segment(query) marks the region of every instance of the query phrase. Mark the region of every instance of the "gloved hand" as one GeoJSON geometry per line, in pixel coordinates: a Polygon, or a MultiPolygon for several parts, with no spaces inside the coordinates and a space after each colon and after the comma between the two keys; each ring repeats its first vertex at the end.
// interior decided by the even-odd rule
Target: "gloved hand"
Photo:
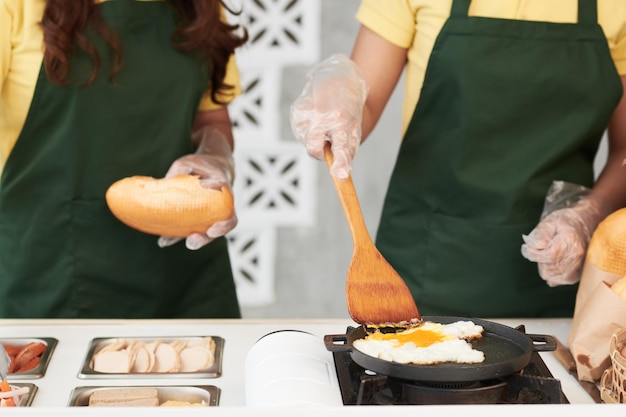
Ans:
{"type": "Polygon", "coordinates": [[[521,248],[522,255],[529,260],[537,262],[540,276],[552,287],[560,285],[573,284],[579,281],[587,247],[593,232],[601,220],[601,208],[596,200],[587,197],[582,199],[573,206],[556,210],[546,216],[533,230],[529,235],[522,235],[524,242],[521,248]]]}
{"type": "Polygon", "coordinates": [[[300,96],[295,100],[290,109],[290,118],[292,130],[297,140],[304,144],[309,155],[324,161],[324,145],[327,141],[331,143],[334,162],[330,170],[332,176],[340,180],[346,180],[350,173],[352,161],[361,141],[361,128],[363,109],[368,90],[365,80],[360,76],[356,64],[343,54],[334,54],[311,70],[307,75],[304,88],[300,96]]]}
{"type": "MultiPolygon", "coordinates": [[[[224,186],[230,188],[234,179],[234,173],[232,151],[229,143],[225,135],[216,129],[208,126],[194,132],[194,141],[199,143],[196,153],[184,156],[174,161],[165,176],[167,178],[181,174],[199,175],[201,183],[204,187],[219,190],[224,186]]],[[[216,238],[225,235],[237,225],[238,219],[234,211],[232,217],[226,220],[214,223],[205,233],[194,233],[186,237],[186,248],[196,250],[206,245],[216,238]]],[[[169,246],[181,240],[180,238],[161,236],[157,242],[160,247],[169,246]]]]}

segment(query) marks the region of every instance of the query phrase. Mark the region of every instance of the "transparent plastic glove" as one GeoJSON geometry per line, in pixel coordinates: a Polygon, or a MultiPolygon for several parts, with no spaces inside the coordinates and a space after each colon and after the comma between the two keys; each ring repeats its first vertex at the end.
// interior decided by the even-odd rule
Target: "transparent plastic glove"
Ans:
{"type": "MultiPolygon", "coordinates": [[[[165,176],[167,178],[181,174],[199,175],[203,187],[219,190],[224,186],[230,188],[234,178],[232,152],[227,139],[223,133],[211,127],[206,127],[194,133],[194,140],[198,138],[199,145],[195,154],[186,155],[174,161],[165,176]]],[[[206,245],[218,237],[225,235],[237,225],[238,220],[235,211],[230,219],[214,223],[205,233],[194,233],[186,237],[186,248],[196,250],[206,245]]],[[[157,242],[160,247],[169,246],[181,240],[181,238],[161,236],[157,242]]]]}
{"type": "Polygon", "coordinates": [[[320,160],[324,159],[324,143],[330,142],[334,160],[330,173],[337,179],[344,180],[349,176],[354,156],[361,142],[361,128],[363,108],[367,96],[368,88],[364,79],[360,76],[356,64],[345,55],[335,54],[313,68],[307,75],[304,88],[300,96],[295,100],[290,109],[290,119],[292,130],[297,140],[304,144],[309,155],[320,160]]]}
{"type": "Polygon", "coordinates": [[[540,276],[552,287],[560,285],[573,284],[579,281],[587,247],[593,232],[599,223],[601,210],[599,204],[592,198],[583,198],[577,203],[570,207],[555,210],[542,219],[529,235],[523,235],[522,255],[529,260],[537,262],[540,276]]]}

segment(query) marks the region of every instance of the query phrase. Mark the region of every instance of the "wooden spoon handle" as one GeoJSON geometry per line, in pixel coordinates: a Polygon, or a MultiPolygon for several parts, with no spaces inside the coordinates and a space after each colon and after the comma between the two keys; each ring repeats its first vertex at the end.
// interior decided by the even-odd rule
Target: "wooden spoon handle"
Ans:
{"type": "MultiPolygon", "coordinates": [[[[338,195],[351,232],[352,237],[355,249],[363,247],[365,245],[373,245],[373,244],[363,217],[358,197],[350,174],[347,179],[342,182],[331,175],[332,180],[338,195]]],[[[330,143],[326,143],[324,150],[325,160],[330,170],[334,160],[331,148],[330,143]]]]}

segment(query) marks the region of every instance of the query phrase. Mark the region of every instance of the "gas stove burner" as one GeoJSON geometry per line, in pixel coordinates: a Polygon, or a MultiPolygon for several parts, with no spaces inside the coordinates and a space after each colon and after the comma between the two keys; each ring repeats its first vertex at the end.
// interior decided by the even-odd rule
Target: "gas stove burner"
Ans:
{"type": "Polygon", "coordinates": [[[482,387],[486,384],[489,384],[489,381],[479,381],[457,382],[439,382],[419,381],[414,382],[409,383],[418,387],[423,387],[426,389],[456,390],[462,389],[465,390],[469,390],[478,388],[482,387]]]}
{"type": "Polygon", "coordinates": [[[461,383],[449,383],[407,382],[402,384],[402,391],[401,397],[406,404],[495,404],[503,402],[505,397],[507,382],[502,380],[495,380],[491,381],[480,381],[461,383]]]}
{"type": "MultiPolygon", "coordinates": [[[[374,373],[355,363],[347,352],[333,352],[340,387],[344,405],[426,405],[449,404],[558,404],[569,403],[562,391],[560,381],[554,378],[537,351],[532,353],[530,363],[523,369],[515,374],[497,379],[488,380],[453,382],[413,381],[374,373]]],[[[520,326],[516,329],[525,333],[524,327],[520,326]]]]}

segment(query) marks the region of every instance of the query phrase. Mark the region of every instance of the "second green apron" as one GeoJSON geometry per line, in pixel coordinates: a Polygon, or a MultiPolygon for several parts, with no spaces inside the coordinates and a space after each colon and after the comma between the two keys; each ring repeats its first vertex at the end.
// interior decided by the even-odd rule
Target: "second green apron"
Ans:
{"type": "Polygon", "coordinates": [[[548,188],[555,179],[592,187],[594,155],[609,119],[622,94],[621,84],[601,28],[598,24],[595,0],[579,0],[579,22],[572,24],[511,20],[468,16],[470,0],[454,0],[450,17],[441,30],[431,55],[419,101],[402,143],[386,197],[376,243],[382,253],[406,281],[422,314],[491,317],[572,316],[577,285],[550,288],[538,274],[537,265],[521,256],[522,234],[528,234],[538,223],[548,188]]]}

